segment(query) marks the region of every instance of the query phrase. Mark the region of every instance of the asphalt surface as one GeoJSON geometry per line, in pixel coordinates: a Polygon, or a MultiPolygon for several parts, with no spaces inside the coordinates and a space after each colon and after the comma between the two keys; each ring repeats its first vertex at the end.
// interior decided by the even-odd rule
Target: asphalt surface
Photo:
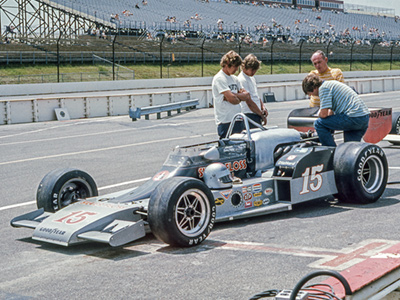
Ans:
{"type": "MultiPolygon", "coordinates": [[[[40,180],[50,171],[57,168],[75,167],[87,171],[96,180],[100,195],[139,185],[157,172],[171,149],[178,145],[187,145],[217,139],[212,109],[200,109],[170,117],[132,122],[128,116],[26,124],[6,125],[0,127],[0,299],[247,299],[260,292],[271,289],[291,289],[305,275],[314,270],[331,269],[340,271],[364,259],[373,253],[400,242],[398,234],[400,206],[399,202],[400,160],[400,148],[387,142],[380,142],[389,160],[389,184],[382,198],[375,203],[361,206],[337,203],[331,199],[314,201],[296,205],[293,211],[217,224],[206,241],[199,246],[191,248],[174,248],[160,242],[150,235],[137,242],[116,248],[103,244],[92,243],[66,248],[31,240],[32,229],[13,229],[9,223],[12,218],[36,209],[35,194],[40,180]]],[[[286,126],[286,119],[290,109],[307,107],[307,101],[267,103],[269,125],[286,126]]],[[[364,95],[363,99],[372,107],[392,107],[394,111],[400,111],[397,92],[364,95]]]]}

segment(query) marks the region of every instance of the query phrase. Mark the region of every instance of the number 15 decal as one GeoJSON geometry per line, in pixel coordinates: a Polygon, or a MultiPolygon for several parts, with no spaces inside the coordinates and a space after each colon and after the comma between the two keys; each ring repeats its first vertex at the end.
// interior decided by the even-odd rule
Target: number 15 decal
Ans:
{"type": "Polygon", "coordinates": [[[301,191],[300,194],[305,194],[310,192],[310,189],[314,192],[320,189],[322,185],[323,180],[321,174],[319,174],[323,169],[323,164],[315,166],[311,167],[307,167],[304,173],[302,173],[303,181],[303,186],[301,191]]]}
{"type": "Polygon", "coordinates": [[[53,221],[67,224],[75,224],[84,221],[87,217],[92,216],[98,214],[94,212],[90,212],[78,211],[77,212],[73,212],[59,219],[55,220],[53,221]]]}

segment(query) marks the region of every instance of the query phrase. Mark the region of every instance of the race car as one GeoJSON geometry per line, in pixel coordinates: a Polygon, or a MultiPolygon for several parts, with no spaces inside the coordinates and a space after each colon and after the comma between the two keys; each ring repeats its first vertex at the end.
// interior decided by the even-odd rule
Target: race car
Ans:
{"type": "Polygon", "coordinates": [[[148,181],[139,187],[110,194],[99,196],[95,181],[88,173],[75,169],[64,169],[52,171],[43,178],[39,185],[36,198],[38,210],[11,219],[11,225],[15,227],[26,227],[34,229],[32,239],[65,246],[91,241],[106,243],[112,246],[121,246],[141,238],[150,231],[161,241],[174,246],[187,247],[197,245],[206,239],[217,221],[225,221],[291,210],[294,204],[321,198],[325,198],[333,195],[341,201],[364,204],[377,201],[385,190],[388,177],[388,165],[384,151],[377,145],[367,143],[353,142],[341,144],[337,147],[320,146],[310,135],[290,128],[264,127],[255,123],[239,113],[233,119],[226,138],[206,143],[176,148],[171,151],[160,170],[148,181]],[[241,134],[231,134],[234,122],[243,122],[245,129],[241,134]],[[258,127],[251,130],[249,124],[253,124],[258,127]]]}

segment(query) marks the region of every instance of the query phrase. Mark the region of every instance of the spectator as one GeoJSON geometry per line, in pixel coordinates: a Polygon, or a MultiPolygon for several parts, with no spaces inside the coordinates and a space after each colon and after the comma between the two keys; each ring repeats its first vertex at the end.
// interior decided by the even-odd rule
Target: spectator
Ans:
{"type": "MultiPolygon", "coordinates": [[[[249,92],[251,100],[256,104],[251,108],[249,107],[246,102],[240,102],[242,112],[250,119],[261,125],[266,125],[267,122],[266,117],[268,116],[268,112],[258,94],[257,85],[254,76],[260,67],[261,63],[254,54],[249,54],[244,59],[241,66],[242,70],[238,77],[239,82],[244,89],[249,92]]],[[[255,128],[258,127],[250,123],[250,128],[255,128]]]]}
{"type": "MultiPolygon", "coordinates": [[[[231,50],[222,57],[220,62],[221,70],[213,77],[212,86],[212,93],[214,101],[214,107],[215,119],[217,126],[217,131],[220,139],[226,137],[232,119],[236,114],[241,112],[240,104],[242,100],[248,102],[250,108],[254,105],[250,98],[250,94],[248,92],[241,88],[240,84],[236,76],[234,76],[242,62],[241,57],[235,52],[231,50]]],[[[243,127],[242,122],[236,122],[231,133],[238,133],[242,131],[243,127]]]]}
{"type": "MultiPolygon", "coordinates": [[[[323,80],[336,80],[344,83],[343,72],[338,68],[330,68],[327,63],[328,63],[328,59],[323,51],[317,50],[311,57],[311,61],[316,69],[310,72],[311,73],[319,76],[323,80]]],[[[310,107],[318,107],[320,104],[320,100],[318,96],[312,95],[310,98],[310,107]]]]}

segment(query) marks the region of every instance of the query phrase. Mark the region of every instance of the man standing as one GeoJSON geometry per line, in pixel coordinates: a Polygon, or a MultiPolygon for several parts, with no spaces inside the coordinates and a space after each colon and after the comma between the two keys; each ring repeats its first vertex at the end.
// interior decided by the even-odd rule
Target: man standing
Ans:
{"type": "MultiPolygon", "coordinates": [[[[217,126],[217,131],[220,139],[225,138],[232,119],[236,114],[241,112],[240,104],[242,100],[248,102],[250,107],[253,107],[253,105],[248,92],[241,88],[236,76],[234,76],[242,62],[241,57],[235,52],[231,50],[222,57],[220,63],[222,68],[214,77],[212,83],[212,93],[214,101],[214,107],[215,119],[217,126]]],[[[235,122],[235,123],[232,133],[240,133],[243,128],[242,122],[235,122]]]]}
{"type": "MultiPolygon", "coordinates": [[[[261,62],[257,58],[254,54],[250,54],[245,57],[242,63],[242,70],[238,77],[239,82],[244,89],[249,92],[251,100],[256,104],[251,109],[245,101],[240,103],[242,111],[246,116],[257,123],[264,126],[267,122],[266,117],[268,116],[268,112],[260,98],[258,94],[257,85],[254,76],[260,67],[261,62]]],[[[256,128],[256,126],[250,123],[250,128],[256,128]]]]}
{"type": "MultiPolygon", "coordinates": [[[[316,70],[311,71],[310,74],[314,74],[319,76],[321,80],[327,81],[330,80],[335,80],[340,82],[344,82],[343,73],[339,68],[331,68],[327,66],[328,59],[322,50],[318,50],[311,56],[311,60],[316,70]]],[[[310,107],[318,107],[320,104],[320,98],[317,96],[310,96],[310,107]]]]}
{"type": "Polygon", "coordinates": [[[316,74],[309,74],[303,81],[302,86],[304,93],[310,96],[320,96],[320,109],[318,113],[318,119],[313,123],[316,130],[321,144],[325,146],[337,146],[332,135],[332,131],[339,130],[343,130],[344,136],[344,142],[353,141],[360,141],[367,130],[369,121],[369,112],[367,107],[357,93],[345,84],[337,81],[322,81],[316,74]]]}

